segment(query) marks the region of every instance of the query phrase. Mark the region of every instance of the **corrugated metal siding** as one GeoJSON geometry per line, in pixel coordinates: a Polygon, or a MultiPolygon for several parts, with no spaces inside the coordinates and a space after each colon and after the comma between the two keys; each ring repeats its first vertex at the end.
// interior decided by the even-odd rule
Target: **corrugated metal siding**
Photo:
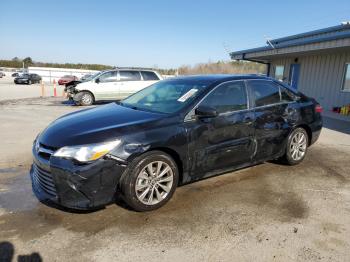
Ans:
{"type": "MultiPolygon", "coordinates": [[[[345,68],[345,64],[350,62],[350,51],[345,52],[337,52],[325,54],[298,57],[298,63],[301,65],[298,86],[298,90],[318,100],[325,109],[329,110],[334,106],[341,106],[346,104],[350,104],[350,92],[341,91],[342,87],[345,68]]],[[[271,72],[271,76],[274,76],[274,67],[277,65],[285,65],[285,70],[284,75],[287,83],[288,80],[290,64],[294,63],[294,59],[286,58],[282,59],[277,59],[272,61],[271,72]]]]}
{"type": "Polygon", "coordinates": [[[285,82],[289,81],[288,80],[289,72],[290,68],[290,64],[294,63],[292,58],[282,58],[280,59],[273,60],[272,64],[271,62],[270,72],[270,76],[274,77],[275,75],[275,67],[280,65],[284,66],[284,78],[286,79],[285,82]]]}
{"type": "MultiPolygon", "coordinates": [[[[251,59],[257,59],[268,60],[273,59],[272,56],[286,54],[299,53],[303,53],[307,52],[331,49],[346,47],[350,47],[350,38],[344,38],[346,39],[342,39],[320,42],[311,44],[307,44],[288,47],[255,52],[247,53],[244,58],[251,59]]],[[[238,56],[232,56],[232,59],[239,59],[238,56]]]]}
{"type": "Polygon", "coordinates": [[[282,43],[285,44],[290,44],[299,42],[301,40],[307,40],[316,39],[320,37],[328,37],[336,35],[341,32],[345,33],[346,32],[350,32],[350,28],[349,27],[345,27],[343,28],[335,31],[329,32],[316,34],[303,37],[300,37],[293,39],[281,41],[278,41],[272,40],[272,43],[277,45],[282,43]]]}

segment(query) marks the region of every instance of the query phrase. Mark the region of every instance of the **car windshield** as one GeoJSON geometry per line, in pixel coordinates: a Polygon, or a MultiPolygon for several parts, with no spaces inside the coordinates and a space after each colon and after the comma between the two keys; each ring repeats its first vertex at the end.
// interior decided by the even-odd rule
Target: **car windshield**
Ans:
{"type": "Polygon", "coordinates": [[[97,73],[90,75],[89,75],[82,81],[85,82],[89,81],[93,79],[99,75],[101,74],[101,72],[97,72],[97,73]]]}
{"type": "Polygon", "coordinates": [[[163,113],[174,113],[180,110],[193,101],[197,97],[210,85],[211,81],[205,80],[193,80],[173,79],[171,80],[164,80],[156,83],[136,93],[121,101],[121,105],[137,109],[156,112],[163,113]]]}

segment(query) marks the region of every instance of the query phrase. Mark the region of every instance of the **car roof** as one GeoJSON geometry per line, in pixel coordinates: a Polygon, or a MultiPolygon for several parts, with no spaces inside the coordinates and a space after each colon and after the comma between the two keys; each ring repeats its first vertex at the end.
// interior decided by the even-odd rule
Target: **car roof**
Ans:
{"type": "Polygon", "coordinates": [[[121,68],[116,68],[100,71],[102,72],[117,71],[144,71],[153,72],[157,72],[157,70],[156,69],[144,68],[135,68],[129,67],[131,68],[123,67],[121,68]]]}
{"type": "Polygon", "coordinates": [[[166,80],[179,80],[198,81],[219,82],[224,82],[234,80],[258,79],[267,80],[271,80],[271,78],[264,75],[254,74],[211,74],[207,75],[196,75],[184,76],[180,76],[173,78],[169,78],[166,80]]]}

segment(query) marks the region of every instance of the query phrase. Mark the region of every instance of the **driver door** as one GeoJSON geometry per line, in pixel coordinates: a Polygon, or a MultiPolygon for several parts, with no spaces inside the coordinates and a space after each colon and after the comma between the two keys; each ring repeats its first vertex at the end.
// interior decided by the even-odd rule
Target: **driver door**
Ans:
{"type": "Polygon", "coordinates": [[[96,79],[93,88],[93,92],[97,100],[113,100],[116,95],[118,94],[119,90],[119,88],[117,82],[117,71],[109,71],[99,76],[97,82],[96,79]]]}
{"type": "Polygon", "coordinates": [[[254,114],[249,110],[247,91],[244,81],[230,81],[222,84],[215,88],[199,105],[211,108],[217,110],[217,117],[201,118],[197,116],[192,120],[186,123],[189,136],[189,153],[192,165],[191,170],[191,175],[199,178],[210,176],[210,172],[219,170],[232,169],[251,161],[254,150],[254,140],[253,142],[254,130],[253,120],[254,114]]]}

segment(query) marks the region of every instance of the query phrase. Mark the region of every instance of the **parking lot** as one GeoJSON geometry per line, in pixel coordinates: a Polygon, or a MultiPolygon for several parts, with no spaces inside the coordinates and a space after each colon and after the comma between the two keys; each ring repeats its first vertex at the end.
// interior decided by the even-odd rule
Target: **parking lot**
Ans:
{"type": "Polygon", "coordinates": [[[40,85],[24,86],[16,86],[0,78],[0,126],[2,142],[0,149],[0,242],[6,241],[9,247],[13,247],[16,256],[28,256],[34,253],[46,260],[53,261],[90,261],[94,260],[135,261],[141,260],[164,261],[170,260],[209,261],[348,261],[350,254],[350,161],[350,135],[324,128],[318,142],[310,148],[305,161],[297,166],[286,166],[271,162],[180,187],[167,205],[156,211],[145,213],[133,212],[117,204],[113,204],[102,210],[88,213],[74,213],[58,210],[38,202],[32,193],[28,172],[30,168],[32,142],[36,135],[52,121],[63,114],[82,109],[65,102],[62,98],[40,98],[40,85]]]}
{"type": "MultiPolygon", "coordinates": [[[[29,98],[37,97],[41,96],[41,84],[36,84],[28,85],[24,84],[14,85],[14,78],[10,76],[10,73],[7,73],[6,77],[0,78],[0,101],[12,99],[16,99],[29,98]]],[[[52,83],[46,82],[44,84],[44,96],[54,96],[54,88],[52,83]]],[[[63,87],[56,84],[56,89],[57,95],[62,96],[63,87]]]]}

